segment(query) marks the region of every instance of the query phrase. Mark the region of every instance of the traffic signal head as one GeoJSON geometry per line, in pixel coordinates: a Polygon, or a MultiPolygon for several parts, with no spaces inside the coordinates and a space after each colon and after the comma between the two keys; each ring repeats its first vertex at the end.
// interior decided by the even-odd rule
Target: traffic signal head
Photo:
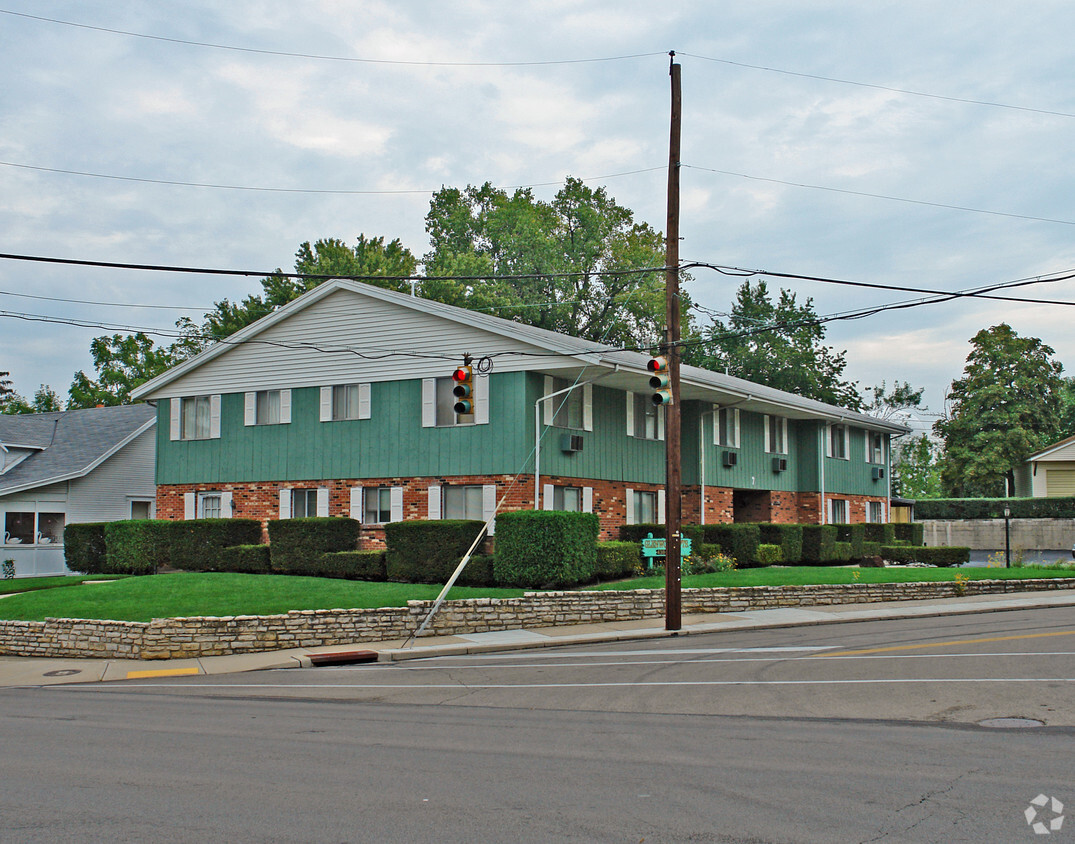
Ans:
{"type": "Polygon", "coordinates": [[[455,369],[452,375],[453,385],[453,394],[457,399],[453,409],[456,414],[469,414],[474,412],[473,395],[473,371],[471,366],[465,365],[455,369]]]}
{"type": "Polygon", "coordinates": [[[671,403],[672,399],[670,388],[669,364],[666,356],[657,356],[648,361],[647,368],[652,374],[649,380],[650,387],[655,391],[652,396],[652,402],[656,405],[666,405],[671,403]]]}

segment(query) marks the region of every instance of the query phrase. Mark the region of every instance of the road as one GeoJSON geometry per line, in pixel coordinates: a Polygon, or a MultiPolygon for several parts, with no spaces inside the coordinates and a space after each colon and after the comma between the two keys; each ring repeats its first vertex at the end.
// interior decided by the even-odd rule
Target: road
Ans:
{"type": "Polygon", "coordinates": [[[1046,836],[1035,834],[1025,818],[1056,825],[1054,806],[1030,807],[1040,793],[1075,810],[1072,751],[1075,728],[1075,619],[1067,608],[690,636],[632,643],[357,667],[0,690],[4,767],[0,841],[650,842],[991,842],[1075,840],[1075,820],[1046,836]],[[1045,726],[1012,730],[978,725],[995,718],[1035,719],[1045,726]]]}

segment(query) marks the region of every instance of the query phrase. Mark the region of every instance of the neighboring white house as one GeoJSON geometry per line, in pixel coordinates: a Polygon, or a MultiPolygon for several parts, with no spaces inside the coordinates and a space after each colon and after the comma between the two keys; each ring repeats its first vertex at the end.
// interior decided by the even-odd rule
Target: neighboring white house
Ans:
{"type": "Polygon", "coordinates": [[[1016,468],[1015,473],[1016,495],[1020,497],[1060,497],[1075,496],[1075,437],[1069,437],[1030,456],[1022,466],[1016,468]]]}
{"type": "Polygon", "coordinates": [[[155,494],[155,434],[156,412],[152,406],[143,405],[104,407],[38,414],[0,415],[0,525],[3,529],[0,560],[14,560],[17,577],[70,573],[64,562],[63,536],[65,524],[153,517],[155,494]]]}

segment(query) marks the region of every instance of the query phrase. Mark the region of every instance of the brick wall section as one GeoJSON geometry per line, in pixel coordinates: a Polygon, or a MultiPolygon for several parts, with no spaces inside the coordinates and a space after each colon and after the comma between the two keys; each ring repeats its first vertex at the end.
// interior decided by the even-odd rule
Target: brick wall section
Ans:
{"type": "MultiPolygon", "coordinates": [[[[31,657],[75,657],[149,659],[190,658],[294,648],[367,643],[407,638],[429,611],[432,601],[413,601],[405,608],[293,611],[283,615],[162,619],[146,623],[58,619],[41,622],[0,621],[0,654],[31,657]]],[[[447,601],[429,628],[428,635],[447,635],[663,617],[664,590],[630,590],[626,591],[528,593],[522,598],[447,601]]],[[[952,582],[941,583],[828,585],[686,589],[682,593],[682,611],[714,613],[785,607],[946,598],[955,597],[958,586],[952,582]]],[[[1068,589],[1072,582],[1058,578],[1010,581],[968,581],[961,589],[968,595],[1068,589]]]]}

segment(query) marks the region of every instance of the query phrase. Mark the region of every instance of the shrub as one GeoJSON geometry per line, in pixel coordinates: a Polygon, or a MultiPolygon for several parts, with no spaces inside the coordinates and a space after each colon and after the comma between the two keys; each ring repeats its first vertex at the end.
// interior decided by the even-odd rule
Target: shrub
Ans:
{"type": "MultiPolygon", "coordinates": [[[[666,538],[666,529],[664,524],[649,523],[645,524],[622,525],[619,530],[620,541],[639,543],[650,534],[655,538],[666,538]]],[[[681,528],[681,536],[691,539],[693,544],[699,544],[704,541],[704,531],[706,526],[683,524],[681,528]]]]}
{"type": "Polygon", "coordinates": [[[598,542],[595,565],[595,573],[598,579],[606,581],[620,579],[633,576],[640,566],[641,556],[641,548],[640,543],[620,541],[598,542]]]}
{"type": "Polygon", "coordinates": [[[803,534],[802,525],[788,524],[760,523],[759,527],[761,543],[781,545],[783,562],[790,564],[798,564],[802,558],[803,534]]]}
{"type": "Polygon", "coordinates": [[[228,547],[220,549],[218,556],[218,571],[237,573],[267,574],[271,572],[269,546],[264,544],[248,544],[228,547]]]}
{"type": "Polygon", "coordinates": [[[268,523],[270,542],[270,564],[273,572],[317,576],[322,572],[321,559],[324,554],[332,552],[355,550],[360,532],[360,523],[350,518],[316,517],[295,519],[273,520],[268,523]]]}
{"type": "Polygon", "coordinates": [[[162,520],[123,520],[106,523],[104,531],[106,549],[104,573],[151,574],[170,563],[171,528],[174,523],[162,520]]]}
{"type": "Polygon", "coordinates": [[[66,525],[64,529],[64,555],[67,568],[72,571],[89,574],[105,573],[106,561],[105,523],[76,523],[66,525]]]}
{"type": "Polygon", "coordinates": [[[261,543],[262,532],[261,521],[253,519],[218,518],[171,522],[168,530],[171,547],[169,565],[174,568],[191,571],[222,571],[221,554],[226,547],[257,545],[261,543]]]}
{"type": "Polygon", "coordinates": [[[849,554],[846,559],[848,561],[861,559],[863,555],[863,547],[866,533],[864,524],[839,524],[834,526],[837,530],[837,542],[849,543],[850,547],[849,554]]]}
{"type": "Polygon", "coordinates": [[[897,541],[909,542],[911,545],[920,546],[924,544],[924,525],[917,522],[911,523],[901,523],[893,524],[895,535],[897,541]]]}
{"type": "Polygon", "coordinates": [[[864,542],[863,557],[875,557],[880,556],[881,552],[882,543],[870,541],[864,542]]]}
{"type": "Polygon", "coordinates": [[[777,544],[769,544],[763,543],[758,545],[757,556],[757,560],[760,566],[766,566],[779,564],[784,561],[783,550],[782,546],[777,544]]]}
{"type": "Polygon", "coordinates": [[[473,554],[457,581],[457,585],[464,586],[481,587],[496,586],[493,555],[485,555],[473,554]]]}
{"type": "Polygon", "coordinates": [[[364,581],[381,582],[387,580],[385,558],[385,552],[378,550],[352,550],[323,553],[321,557],[319,576],[341,578],[364,581]]]}
{"type": "Polygon", "coordinates": [[[832,562],[839,563],[846,563],[852,561],[853,548],[850,542],[835,541],[834,545],[832,562]]]}
{"type": "Polygon", "coordinates": [[[483,528],[485,522],[474,520],[413,520],[388,523],[385,527],[387,550],[387,576],[390,581],[421,583],[446,583],[483,528]]]}
{"type": "Polygon", "coordinates": [[[704,540],[707,544],[718,544],[724,554],[733,558],[739,568],[748,567],[757,565],[757,550],[760,543],[760,530],[758,524],[723,524],[703,526],[704,540]]]}
{"type": "Polygon", "coordinates": [[[919,500],[915,505],[915,516],[920,519],[996,519],[1003,518],[1003,510],[1008,506],[1012,518],[1075,518],[1075,497],[1054,497],[1050,498],[947,499],[919,500]]]}
{"type": "Polygon", "coordinates": [[[600,523],[596,514],[556,511],[527,510],[504,513],[498,520],[495,549],[494,572],[498,584],[514,586],[535,587],[551,584],[565,586],[593,580],[596,563],[596,543],[600,523]]]}
{"type": "Polygon", "coordinates": [[[802,563],[806,565],[825,565],[833,562],[836,540],[836,528],[832,525],[803,525],[803,540],[802,563]]]}
{"type": "Polygon", "coordinates": [[[895,539],[895,525],[890,523],[868,523],[864,525],[865,531],[865,538],[867,542],[876,543],[883,545],[890,545],[895,539]]]}
{"type": "Polygon", "coordinates": [[[903,564],[917,562],[946,567],[961,565],[969,561],[970,549],[966,547],[882,546],[880,555],[891,562],[903,564]]]}

